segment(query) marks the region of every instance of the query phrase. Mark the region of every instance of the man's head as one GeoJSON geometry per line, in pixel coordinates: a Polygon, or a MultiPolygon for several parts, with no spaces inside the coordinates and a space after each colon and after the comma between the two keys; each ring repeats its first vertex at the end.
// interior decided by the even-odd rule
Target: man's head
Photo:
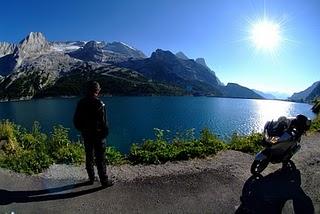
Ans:
{"type": "Polygon", "coordinates": [[[87,81],[86,88],[86,94],[89,96],[98,96],[99,92],[100,92],[101,88],[98,82],[94,81],[89,81],[88,83],[87,81]]]}

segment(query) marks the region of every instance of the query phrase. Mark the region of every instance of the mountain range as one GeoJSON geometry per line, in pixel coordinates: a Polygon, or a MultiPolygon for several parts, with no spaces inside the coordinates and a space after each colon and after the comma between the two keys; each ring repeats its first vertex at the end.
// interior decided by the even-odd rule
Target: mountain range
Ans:
{"type": "Polygon", "coordinates": [[[263,92],[258,90],[252,89],[253,91],[266,99],[277,99],[277,97],[270,93],[263,92]]]}
{"type": "Polygon", "coordinates": [[[311,86],[304,90],[300,92],[294,93],[290,98],[289,96],[289,100],[300,102],[311,102],[316,99],[320,97],[320,81],[314,82],[311,86]]]}
{"type": "Polygon", "coordinates": [[[2,42],[0,44],[0,100],[29,99],[37,97],[60,96],[71,96],[80,94],[84,83],[89,80],[97,80],[102,84],[102,94],[121,95],[198,95],[262,99],[263,97],[252,90],[234,83],[223,84],[216,75],[214,71],[209,68],[203,58],[189,59],[182,51],[175,54],[169,51],[158,49],[148,57],[141,51],[121,42],[76,41],[56,42],[47,41],[44,35],[38,32],[32,32],[18,44],[13,44],[2,42]]]}

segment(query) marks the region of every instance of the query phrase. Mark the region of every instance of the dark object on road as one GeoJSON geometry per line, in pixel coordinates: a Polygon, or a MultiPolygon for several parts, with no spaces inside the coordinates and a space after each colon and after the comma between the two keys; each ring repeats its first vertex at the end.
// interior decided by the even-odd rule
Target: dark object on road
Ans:
{"type": "Polygon", "coordinates": [[[96,187],[88,189],[83,188],[89,184],[88,182],[80,182],[82,183],[71,184],[63,186],[45,189],[37,190],[13,191],[2,189],[0,189],[0,205],[7,205],[13,203],[23,203],[36,202],[45,201],[58,200],[77,197],[93,193],[99,191],[103,189],[103,187],[96,187]],[[78,188],[81,189],[78,191],[73,191],[78,188]]]}
{"type": "MultiPolygon", "coordinates": [[[[241,204],[237,209],[236,214],[277,214],[281,214],[284,206],[287,201],[292,200],[293,204],[294,213],[299,214],[314,214],[314,208],[313,203],[309,196],[307,196],[301,187],[301,178],[300,171],[296,169],[295,164],[291,161],[289,161],[291,168],[281,169],[264,177],[261,175],[254,175],[249,178],[245,183],[243,187],[242,194],[240,198],[241,204]]],[[[293,213],[292,211],[289,213],[293,213]]]]}
{"type": "Polygon", "coordinates": [[[262,144],[266,148],[258,153],[255,158],[254,162],[252,163],[251,170],[251,174],[259,174],[266,168],[269,163],[282,163],[284,168],[288,167],[288,163],[292,156],[302,147],[298,144],[301,140],[301,136],[310,128],[311,121],[303,115],[298,115],[294,118],[281,117],[276,121],[268,121],[264,128],[264,138],[262,144]]]}
{"type": "Polygon", "coordinates": [[[74,124],[77,130],[81,132],[84,141],[86,156],[86,168],[88,175],[90,183],[93,184],[95,179],[94,166],[94,156],[96,164],[100,181],[103,186],[111,186],[112,182],[108,180],[106,172],[105,144],[105,138],[107,137],[109,129],[107,123],[106,110],[105,105],[98,97],[99,93],[101,89],[99,83],[94,81],[87,82],[86,91],[86,96],[79,101],[74,115],[74,124]]]}

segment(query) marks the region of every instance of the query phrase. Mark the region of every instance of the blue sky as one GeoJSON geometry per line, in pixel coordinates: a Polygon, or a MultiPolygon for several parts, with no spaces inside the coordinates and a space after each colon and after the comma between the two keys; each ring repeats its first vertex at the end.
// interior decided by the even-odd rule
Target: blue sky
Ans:
{"type": "Polygon", "coordinates": [[[0,25],[0,41],[18,42],[30,32],[35,31],[43,32],[49,41],[89,40],[122,41],[141,50],[148,55],[158,48],[169,50],[173,52],[182,51],[190,58],[204,57],[211,68],[224,83],[235,82],[247,87],[267,91],[278,91],[291,93],[303,90],[320,79],[319,71],[320,65],[319,55],[320,51],[320,4],[320,0],[175,0],[57,0],[53,1],[39,0],[11,0],[1,2],[0,25]],[[279,47],[273,55],[256,49],[249,37],[252,23],[264,17],[264,11],[269,20],[276,22],[285,21],[281,28],[281,36],[287,40],[280,43],[279,47]]]}

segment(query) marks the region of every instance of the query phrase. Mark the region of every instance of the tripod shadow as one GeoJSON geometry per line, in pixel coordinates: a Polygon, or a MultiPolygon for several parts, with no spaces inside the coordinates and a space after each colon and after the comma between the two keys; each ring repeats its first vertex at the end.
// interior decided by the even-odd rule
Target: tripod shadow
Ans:
{"type": "Polygon", "coordinates": [[[280,169],[275,172],[268,175],[264,177],[261,175],[255,176],[251,176],[245,183],[243,187],[242,194],[240,198],[241,204],[237,210],[235,214],[263,213],[277,213],[281,214],[283,208],[287,200],[292,200],[295,213],[314,214],[314,207],[311,199],[305,193],[301,187],[301,177],[300,172],[295,166],[293,162],[291,162],[291,168],[284,169],[280,169]]]}
{"type": "Polygon", "coordinates": [[[7,205],[13,203],[21,203],[34,202],[54,200],[70,198],[72,198],[91,193],[104,189],[105,188],[101,186],[93,188],[82,190],[75,192],[60,193],[58,192],[63,192],[67,190],[71,190],[77,188],[78,188],[89,185],[89,183],[87,182],[81,182],[83,183],[72,184],[54,188],[50,188],[41,190],[21,191],[7,191],[9,190],[0,189],[0,205],[7,205]]]}

